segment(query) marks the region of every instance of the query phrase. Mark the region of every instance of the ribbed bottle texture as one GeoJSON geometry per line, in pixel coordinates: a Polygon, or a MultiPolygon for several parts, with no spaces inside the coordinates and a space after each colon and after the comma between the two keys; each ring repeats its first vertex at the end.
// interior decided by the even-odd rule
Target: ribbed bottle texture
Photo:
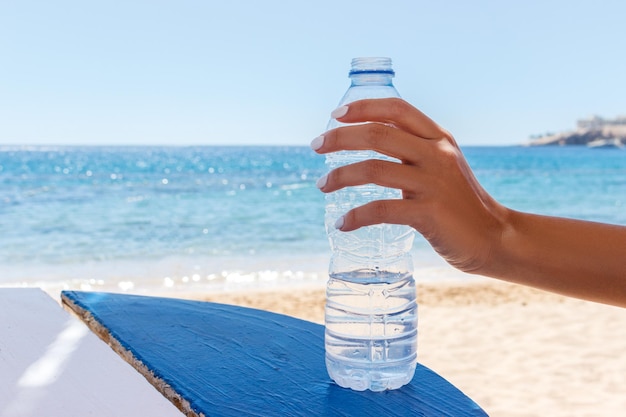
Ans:
{"type": "MultiPolygon", "coordinates": [[[[332,251],[327,289],[326,320],[326,364],[330,376],[340,386],[360,390],[379,391],[398,388],[412,380],[415,369],[417,346],[417,308],[410,252],[415,232],[408,226],[384,224],[365,227],[351,232],[342,232],[335,229],[334,225],[338,218],[353,208],[375,200],[401,198],[401,191],[372,184],[343,189],[326,195],[326,208],[325,223],[332,251]]],[[[360,99],[400,97],[392,82],[394,74],[390,58],[354,58],[350,74],[351,85],[339,104],[340,106],[360,99]]],[[[326,162],[329,169],[372,158],[394,161],[394,159],[371,151],[343,151],[327,155],[326,162]]],[[[333,119],[326,128],[331,129],[342,125],[333,119]]]]}

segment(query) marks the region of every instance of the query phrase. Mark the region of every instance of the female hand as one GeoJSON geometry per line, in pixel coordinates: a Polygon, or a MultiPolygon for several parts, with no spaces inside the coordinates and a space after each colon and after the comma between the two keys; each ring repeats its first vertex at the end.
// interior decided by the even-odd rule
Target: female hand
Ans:
{"type": "Polygon", "coordinates": [[[332,116],[342,123],[370,123],[341,127],[329,131],[314,140],[311,145],[316,152],[323,154],[344,150],[371,150],[399,159],[399,163],[377,160],[369,160],[337,168],[318,181],[319,188],[326,193],[346,187],[371,183],[402,190],[403,199],[375,201],[349,211],[338,224],[341,231],[350,231],[368,225],[380,223],[402,224],[411,226],[424,236],[441,256],[453,266],[467,272],[486,274],[492,252],[499,246],[508,211],[489,196],[476,180],[462,153],[451,135],[410,104],[400,99],[392,98],[357,101],[334,110],[332,116]]]}
{"type": "Polygon", "coordinates": [[[480,274],[581,298],[626,307],[626,256],[626,226],[539,215],[511,210],[497,203],[478,183],[452,136],[422,113],[401,99],[377,99],[357,101],[337,109],[331,114],[342,123],[370,123],[341,127],[328,132],[312,141],[311,147],[321,154],[343,150],[372,150],[399,159],[399,163],[377,160],[363,161],[335,169],[317,182],[322,192],[332,192],[344,187],[373,183],[402,190],[402,199],[371,202],[348,212],[338,224],[341,231],[350,231],[363,226],[379,223],[403,224],[411,226],[421,233],[444,259],[462,271],[480,274]]]}

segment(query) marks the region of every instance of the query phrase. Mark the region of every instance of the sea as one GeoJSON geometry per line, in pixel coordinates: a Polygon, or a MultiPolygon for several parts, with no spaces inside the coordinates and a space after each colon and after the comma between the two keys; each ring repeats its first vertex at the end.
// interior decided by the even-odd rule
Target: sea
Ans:
{"type": "MultiPolygon", "coordinates": [[[[247,290],[325,284],[330,251],[323,224],[324,197],[314,184],[326,171],[324,159],[305,146],[200,146],[196,147],[130,146],[0,146],[0,287],[40,287],[49,292],[68,289],[146,293],[247,290]]],[[[626,225],[626,151],[619,149],[591,149],[581,146],[547,147],[480,147],[463,147],[464,153],[481,185],[501,203],[516,210],[626,225]]],[[[418,234],[412,251],[417,281],[445,281],[471,278],[449,267],[418,234]]]]}

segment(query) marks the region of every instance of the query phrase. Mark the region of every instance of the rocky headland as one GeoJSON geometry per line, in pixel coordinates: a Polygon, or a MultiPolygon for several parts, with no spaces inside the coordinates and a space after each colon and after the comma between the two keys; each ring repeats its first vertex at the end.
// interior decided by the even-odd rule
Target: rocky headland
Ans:
{"type": "Polygon", "coordinates": [[[551,134],[532,136],[528,144],[530,146],[552,146],[581,145],[591,147],[622,147],[626,146],[626,116],[618,117],[614,119],[605,119],[599,116],[595,116],[591,118],[578,120],[576,130],[551,134]]]}

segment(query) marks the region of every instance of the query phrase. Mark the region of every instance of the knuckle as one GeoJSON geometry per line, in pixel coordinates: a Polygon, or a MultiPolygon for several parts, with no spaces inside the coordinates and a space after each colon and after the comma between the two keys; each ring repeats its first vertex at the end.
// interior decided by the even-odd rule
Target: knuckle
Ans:
{"type": "Polygon", "coordinates": [[[365,137],[367,143],[369,148],[374,149],[380,149],[380,144],[386,140],[389,133],[389,129],[385,125],[378,123],[371,123],[367,125],[367,131],[365,137]]]}
{"type": "Polygon", "coordinates": [[[403,112],[407,110],[407,103],[403,100],[399,98],[390,98],[389,101],[388,106],[388,110],[390,114],[397,114],[403,112]]]}
{"type": "Polygon", "coordinates": [[[373,159],[364,162],[363,167],[363,176],[364,180],[368,183],[376,183],[379,179],[384,177],[386,172],[386,165],[384,161],[373,159]]]}
{"type": "Polygon", "coordinates": [[[324,147],[326,148],[333,149],[336,147],[336,143],[341,139],[339,139],[341,135],[340,129],[333,129],[324,133],[324,147]]]}
{"type": "Polygon", "coordinates": [[[378,201],[374,201],[367,204],[353,209],[347,212],[344,217],[344,230],[353,230],[361,227],[378,224],[385,223],[393,216],[392,207],[388,201],[380,200],[378,201]]]}
{"type": "Polygon", "coordinates": [[[384,220],[389,216],[390,212],[389,205],[384,201],[377,201],[372,204],[372,214],[374,218],[378,221],[380,221],[384,220]]]}
{"type": "Polygon", "coordinates": [[[454,145],[444,138],[436,142],[437,154],[437,159],[441,165],[446,166],[452,166],[457,165],[460,155],[460,151],[454,145]]]}
{"type": "Polygon", "coordinates": [[[441,129],[443,133],[443,137],[448,141],[452,143],[456,143],[456,142],[453,136],[449,131],[442,128],[441,129]]]}
{"type": "Polygon", "coordinates": [[[331,189],[335,189],[342,184],[342,182],[344,178],[344,171],[343,167],[339,167],[334,169],[328,173],[327,184],[327,188],[331,189]]]}
{"type": "Polygon", "coordinates": [[[355,229],[359,227],[358,220],[354,209],[349,211],[344,215],[344,228],[347,230],[351,230],[355,229]]]}

